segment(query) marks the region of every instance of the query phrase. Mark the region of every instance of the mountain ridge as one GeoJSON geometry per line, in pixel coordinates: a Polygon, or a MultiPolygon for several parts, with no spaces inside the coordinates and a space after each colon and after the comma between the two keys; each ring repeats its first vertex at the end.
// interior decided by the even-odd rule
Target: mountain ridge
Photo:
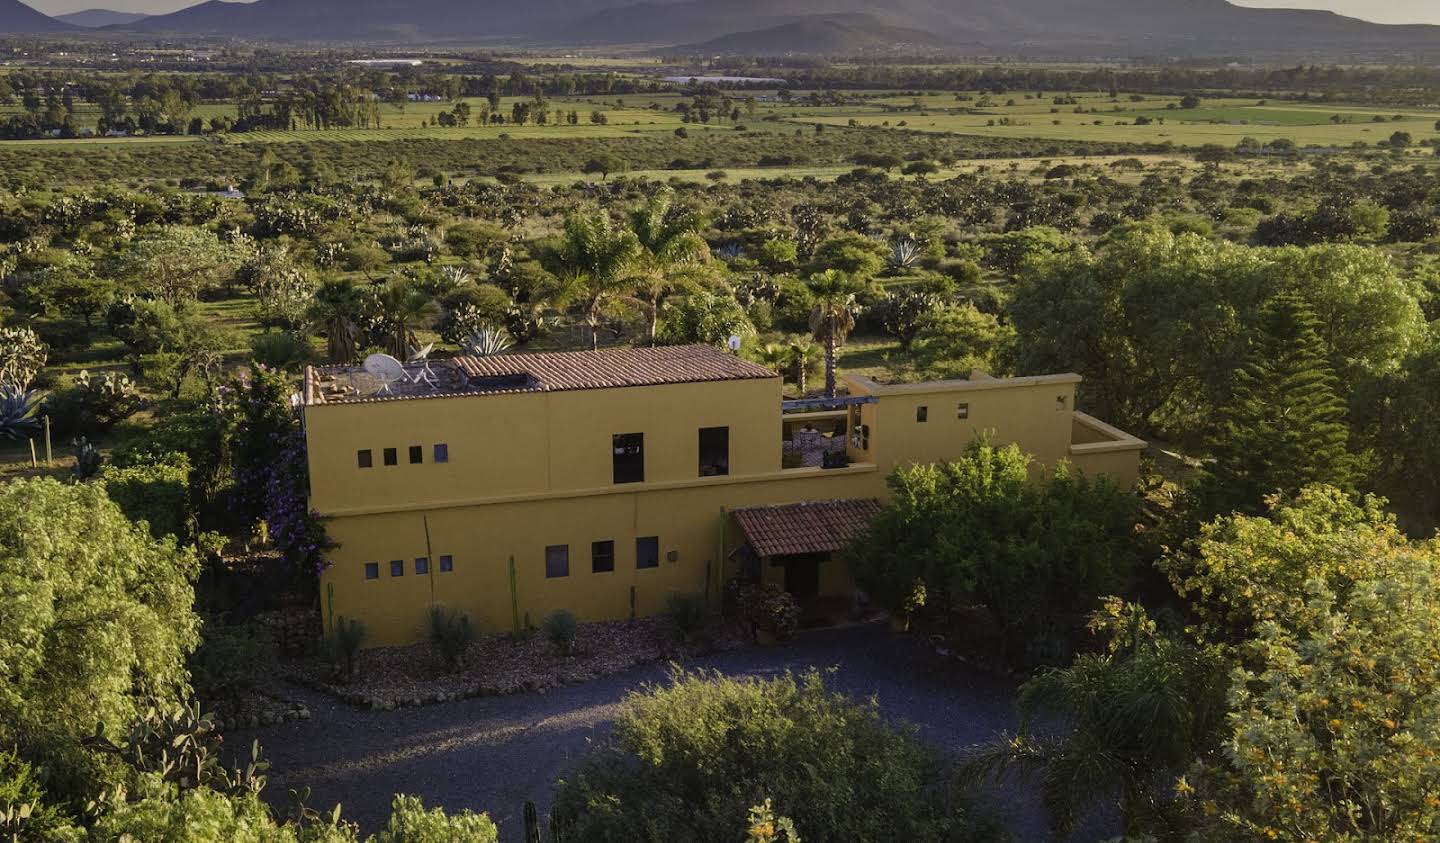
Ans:
{"type": "Polygon", "coordinates": [[[135,12],[125,12],[102,8],[91,8],[64,14],[54,15],[54,19],[69,24],[85,28],[99,28],[109,26],[132,24],[149,17],[147,14],[135,12]]]}
{"type": "Polygon", "coordinates": [[[76,27],[46,15],[18,0],[0,0],[0,33],[33,34],[78,31],[76,27]]]}

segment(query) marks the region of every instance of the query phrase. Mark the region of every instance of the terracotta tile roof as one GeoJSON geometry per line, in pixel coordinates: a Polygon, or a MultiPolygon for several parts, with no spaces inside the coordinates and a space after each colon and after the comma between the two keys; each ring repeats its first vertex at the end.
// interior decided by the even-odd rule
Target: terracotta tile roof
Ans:
{"type": "Polygon", "coordinates": [[[867,499],[822,501],[776,506],[735,509],[732,514],[757,555],[762,557],[839,551],[883,509],[879,500],[867,499]]]}
{"type": "Polygon", "coordinates": [[[485,357],[456,357],[453,362],[467,377],[484,379],[529,374],[539,391],[561,391],[749,379],[775,378],[773,371],[709,345],[690,345],[650,348],[626,348],[591,351],[500,355],[485,357]]]}

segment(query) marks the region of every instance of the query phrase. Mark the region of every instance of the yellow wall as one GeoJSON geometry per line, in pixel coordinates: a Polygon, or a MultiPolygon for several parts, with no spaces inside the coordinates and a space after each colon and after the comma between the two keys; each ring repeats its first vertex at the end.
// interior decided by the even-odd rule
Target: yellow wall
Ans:
{"type": "MultiPolygon", "coordinates": [[[[422,641],[428,609],[434,603],[464,610],[483,633],[512,629],[510,561],[513,556],[520,618],[538,625],[548,613],[567,608],[583,621],[629,617],[632,587],[638,616],[657,613],[670,593],[704,593],[708,584],[716,601],[728,551],[743,540],[724,512],[738,507],[886,496],[885,477],[896,465],[958,458],[978,431],[992,431],[998,443],[1014,442],[1048,465],[1071,454],[1074,376],[1026,381],[985,381],[899,387],[852,379],[851,393],[876,395],[879,403],[862,406],[859,414],[871,428],[870,453],[850,452],[856,464],[841,470],[781,469],[780,381],[772,379],[565,392],[467,396],[308,406],[305,413],[314,508],[329,519],[326,528],[339,545],[320,585],[327,629],[335,616],[359,618],[367,625],[369,647],[422,641]],[[611,435],[645,433],[646,483],[616,486],[612,481],[611,435]],[[730,427],[730,476],[698,477],[698,430],[721,425],[730,427]],[[636,569],[635,538],[659,536],[661,561],[657,569],[636,569]],[[615,541],[615,571],[592,574],[591,544],[600,540],[615,541]],[[545,578],[545,548],[569,545],[569,576],[545,578]],[[373,450],[374,468],[358,469],[356,450],[373,450]],[[449,463],[432,464],[435,443],[449,445],[449,463]],[[424,464],[408,464],[410,445],[424,446],[424,464]],[[383,466],[383,448],[396,447],[399,465],[383,466]],[[429,559],[429,575],[415,575],[415,558],[429,559]],[[955,404],[969,402],[970,419],[956,419],[955,404]],[[391,577],[390,561],[404,560],[404,576],[391,577]],[[379,579],[365,579],[365,563],[378,563],[379,579]],[[929,421],[916,423],[915,407],[929,406],[929,421]],[[439,571],[441,555],[453,556],[454,571],[439,571]]],[[[1132,482],[1138,467],[1138,451],[1080,453],[1076,465],[1132,482]]],[[[822,564],[822,593],[844,594],[849,576],[839,562],[822,564]]]]}

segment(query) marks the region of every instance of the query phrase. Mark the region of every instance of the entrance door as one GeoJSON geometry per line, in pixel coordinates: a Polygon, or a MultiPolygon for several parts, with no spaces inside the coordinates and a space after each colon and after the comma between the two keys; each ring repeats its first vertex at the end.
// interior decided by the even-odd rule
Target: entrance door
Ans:
{"type": "Polygon", "coordinates": [[[829,558],[829,554],[809,554],[785,557],[785,590],[798,600],[812,599],[819,596],[820,563],[829,558]]]}

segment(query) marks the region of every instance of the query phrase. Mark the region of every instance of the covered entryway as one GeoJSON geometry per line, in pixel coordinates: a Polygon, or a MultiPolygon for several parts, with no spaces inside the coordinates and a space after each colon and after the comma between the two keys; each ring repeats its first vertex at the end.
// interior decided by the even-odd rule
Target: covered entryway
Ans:
{"type": "Polygon", "coordinates": [[[877,499],[857,499],[808,502],[795,504],[737,509],[732,515],[746,541],[747,557],[759,561],[750,572],[751,579],[781,586],[799,602],[809,618],[848,613],[856,586],[845,562],[834,556],[882,510],[877,499]]]}

